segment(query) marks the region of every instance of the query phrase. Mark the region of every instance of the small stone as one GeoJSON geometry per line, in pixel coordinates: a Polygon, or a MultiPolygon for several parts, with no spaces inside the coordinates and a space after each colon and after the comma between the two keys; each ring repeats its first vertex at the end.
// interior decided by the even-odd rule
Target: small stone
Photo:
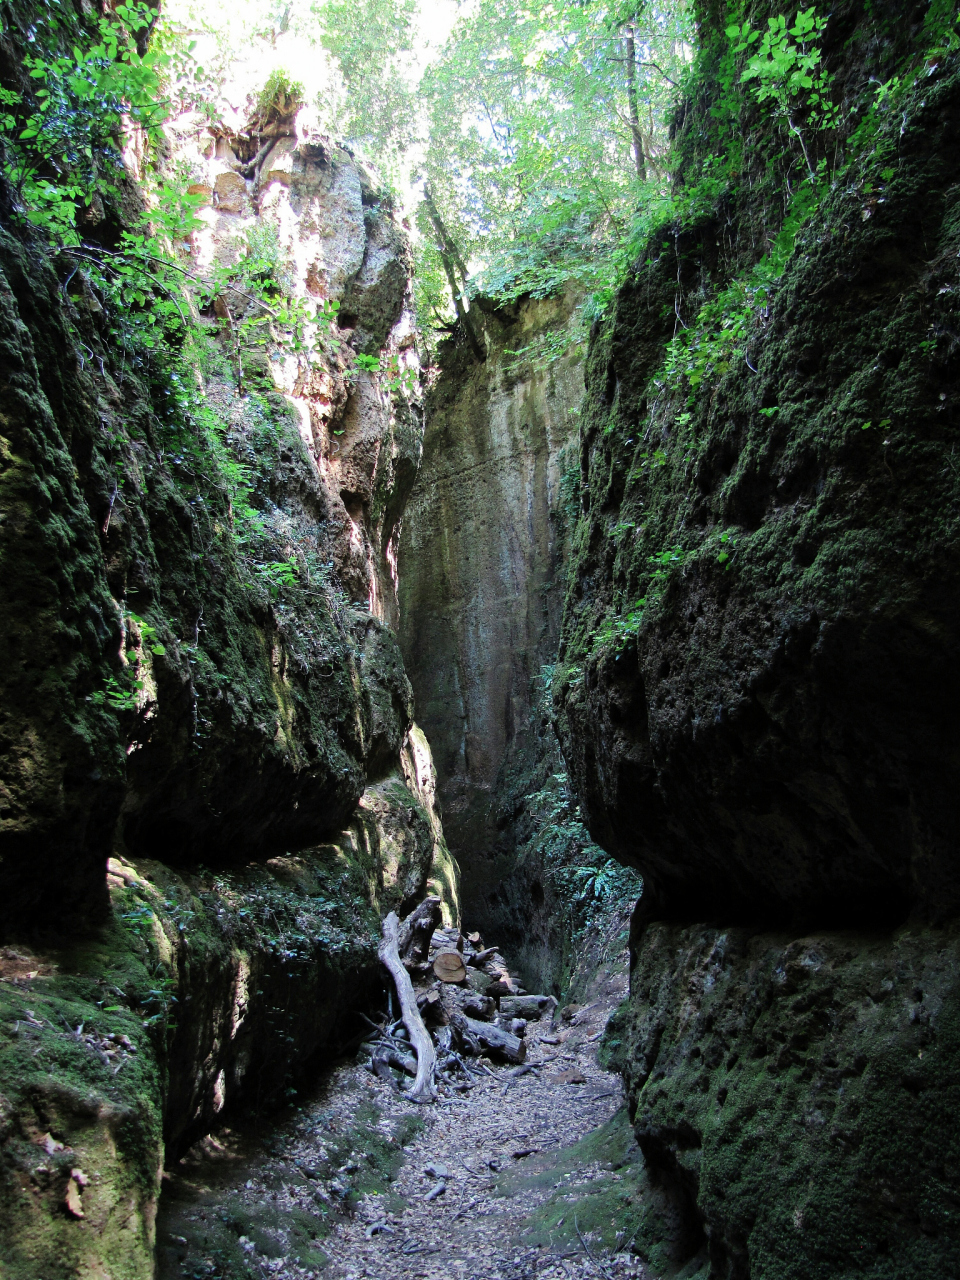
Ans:
{"type": "Polygon", "coordinates": [[[75,1178],[71,1176],[67,1183],[64,1200],[65,1206],[69,1214],[78,1219],[85,1218],[82,1203],[81,1189],[75,1178]]]}

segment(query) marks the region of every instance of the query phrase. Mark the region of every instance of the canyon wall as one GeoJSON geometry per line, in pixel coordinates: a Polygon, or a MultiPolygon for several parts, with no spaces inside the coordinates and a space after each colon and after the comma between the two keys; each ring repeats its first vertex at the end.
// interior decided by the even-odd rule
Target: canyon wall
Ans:
{"type": "MultiPolygon", "coordinates": [[[[804,209],[772,179],[790,158],[776,115],[735,85],[732,47],[719,6],[702,5],[700,73],[676,120],[678,202],[688,210],[655,231],[590,348],[581,434],[581,501],[554,693],[563,753],[594,839],[644,875],[644,890],[633,919],[632,995],[608,1032],[608,1050],[625,1075],[637,1137],[679,1224],[670,1248],[641,1232],[640,1246],[657,1266],[702,1268],[712,1277],[906,1277],[953,1273],[960,1264],[956,921],[960,907],[958,614],[957,299],[960,66],[946,39],[937,44],[934,6],[836,5],[823,37],[823,56],[850,122],[874,85],[898,76],[896,109],[867,111],[868,143],[804,209]],[[668,345],[679,333],[683,360],[667,365],[668,345]]],[[[769,5],[749,8],[763,26],[769,5]]]]}
{"type": "MultiPolygon", "coordinates": [[[[83,213],[83,249],[53,252],[25,221],[13,188],[0,192],[0,373],[4,384],[0,478],[0,777],[0,1004],[0,1256],[5,1277],[147,1277],[153,1274],[153,1223],[162,1167],[234,1107],[265,1107],[293,1095],[306,1068],[355,1033],[343,1020],[376,988],[380,915],[409,909],[431,888],[456,916],[456,875],[434,805],[435,780],[428,742],[412,720],[412,697],[396,638],[396,548],[402,513],[420,461],[422,429],[409,295],[410,250],[386,200],[352,156],[327,138],[299,136],[292,116],[262,110],[242,127],[216,126],[200,115],[175,120],[168,143],[201,206],[199,226],[180,250],[183,273],[221,284],[188,288],[151,331],[154,267],[143,267],[143,295],[122,308],[103,280],[144,200],[134,174],[83,213]],[[271,327],[284,299],[311,315],[298,348],[271,327]],[[267,262],[267,292],[250,293],[244,263],[267,262]],[[358,353],[392,362],[395,378],[361,367],[358,353]]],[[[26,100],[33,91],[22,60],[43,7],[14,6],[4,27],[0,79],[26,100]]],[[[88,41],[90,28],[65,15],[64,40],[88,41]]]]}
{"type": "Polygon", "coordinates": [[[552,917],[541,865],[518,865],[517,848],[532,831],[526,801],[562,766],[542,703],[544,666],[553,663],[558,639],[563,587],[561,568],[569,530],[563,475],[575,457],[582,382],[581,348],[571,339],[576,299],[527,299],[499,309],[480,298],[471,313],[483,336],[487,359],[478,362],[467,345],[448,341],[441,349],[439,375],[427,398],[423,463],[406,513],[400,556],[400,641],[421,721],[435,751],[445,832],[462,871],[462,894],[472,924],[513,949],[512,955],[544,945],[552,917]]]}

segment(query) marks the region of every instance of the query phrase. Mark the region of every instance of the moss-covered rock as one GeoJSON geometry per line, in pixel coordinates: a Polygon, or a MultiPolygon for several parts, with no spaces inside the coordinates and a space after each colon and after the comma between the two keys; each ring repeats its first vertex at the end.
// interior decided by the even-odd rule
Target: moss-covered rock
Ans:
{"type": "Polygon", "coordinates": [[[960,1129],[960,958],[957,930],[903,929],[891,938],[850,933],[815,933],[801,938],[714,927],[652,924],[637,941],[630,1000],[611,1019],[605,1038],[606,1059],[625,1074],[636,1133],[652,1179],[684,1223],[690,1257],[708,1244],[713,1276],[823,1280],[860,1276],[904,1280],[954,1272],[960,1264],[960,1215],[957,1211],[960,1129]]]}
{"type": "Polygon", "coordinates": [[[126,925],[112,922],[76,953],[37,954],[23,949],[5,948],[0,956],[0,1091],[3,1097],[3,1143],[0,1149],[0,1256],[5,1277],[24,1280],[40,1275],[56,1280],[101,1276],[147,1278],[153,1275],[154,1224],[162,1161],[162,1072],[142,1016],[131,1000],[133,992],[146,1008],[156,979],[144,957],[132,946],[126,925]]]}
{"type": "Polygon", "coordinates": [[[301,1081],[322,1056],[331,1057],[357,1032],[349,1016],[377,995],[381,980],[377,952],[382,914],[411,908],[429,889],[442,895],[447,919],[458,919],[455,880],[432,803],[429,753],[420,742],[404,748],[404,769],[368,789],[349,827],[325,845],[233,869],[174,871],[164,863],[128,856],[109,860],[111,919],[92,936],[68,949],[39,952],[9,947],[0,954],[0,1082],[3,1134],[0,1162],[0,1259],[10,1280],[104,1275],[119,1280],[153,1276],[153,1230],[161,1170],[215,1125],[243,1110],[265,1111],[296,1097],[301,1081]]]}
{"type": "MultiPolygon", "coordinates": [[[[354,367],[347,340],[395,355],[408,336],[409,246],[386,201],[347,151],[327,143],[298,144],[294,133],[271,142],[253,205],[221,147],[179,161],[209,166],[243,188],[243,210],[215,202],[194,248],[226,271],[242,266],[251,239],[267,244],[288,293],[344,301],[367,328],[296,354],[235,346],[236,328],[258,310],[242,288],[184,335],[185,298],[169,324],[156,320],[150,297],[124,310],[89,265],[112,254],[133,208],[116,207],[79,258],[48,244],[21,219],[7,217],[0,240],[0,358],[5,384],[0,502],[3,682],[0,692],[0,933],[97,923],[107,910],[102,870],[118,819],[129,848],[167,863],[234,862],[313,844],[348,821],[368,780],[394,772],[412,715],[410,690],[389,625],[395,621],[395,538],[422,448],[416,394],[398,393],[354,367]]],[[[21,94],[33,92],[20,64],[34,50],[27,33],[47,15],[43,0],[24,0],[4,37],[1,74],[21,94]]],[[[94,37],[94,18],[60,15],[47,34],[81,48],[94,37]]],[[[171,124],[171,141],[182,152],[198,133],[180,120],[171,124]]]]}
{"type": "MultiPolygon", "coordinates": [[[[744,332],[701,384],[670,373],[663,362],[682,299],[685,323],[706,325],[696,312],[736,275],[749,275],[753,206],[750,188],[724,196],[712,214],[664,228],[617,298],[614,314],[591,350],[582,440],[583,517],[577,529],[557,690],[564,751],[596,840],[643,871],[651,912],[694,918],[897,922],[913,908],[942,920],[960,908],[957,709],[960,644],[960,490],[952,459],[957,371],[955,263],[960,242],[952,192],[959,152],[960,69],[954,55],[942,55],[904,98],[889,129],[825,194],[797,234],[782,274],[744,332]],[[743,232],[731,259],[720,253],[720,221],[726,213],[743,232]]],[[[866,28],[857,28],[833,58],[865,55],[866,28]]],[[[694,112],[684,128],[706,130],[694,112]]]]}
{"type": "MultiPolygon", "coordinates": [[[[412,694],[395,636],[396,536],[422,449],[418,397],[356,367],[356,350],[379,351],[417,372],[409,341],[409,246],[387,203],[345,149],[275,130],[264,152],[256,120],[249,133],[200,150],[213,203],[193,249],[229,273],[255,240],[286,265],[274,283],[295,299],[322,297],[352,310],[356,331],[322,322],[317,344],[257,354],[237,339],[238,326],[263,314],[246,289],[223,294],[205,316],[161,285],[169,316],[149,290],[123,306],[111,282],[139,202],[132,172],[106,191],[107,217],[88,228],[82,254],[50,244],[20,216],[14,194],[0,181],[0,372],[6,386],[0,412],[0,939],[11,942],[0,983],[0,1272],[14,1280],[138,1280],[153,1275],[153,1226],[161,1167],[236,1108],[265,1109],[293,1095],[305,1073],[355,1034],[348,1016],[378,992],[380,916],[439,891],[449,922],[458,920],[456,867],[442,838],[429,745],[413,723],[412,694]],[[253,203],[231,146],[261,157],[253,203]]],[[[99,20],[90,6],[51,17],[43,0],[19,0],[0,38],[0,82],[28,101],[36,86],[23,69],[25,55],[87,47],[99,20]]],[[[172,145],[196,142],[210,121],[171,124],[172,145]]]]}
{"type": "Polygon", "coordinates": [[[655,230],[591,343],[581,438],[581,499],[555,689],[563,751],[593,838],[644,874],[644,892],[634,918],[632,996],[608,1030],[608,1050],[628,1081],[635,1128],[654,1185],[671,1200],[691,1266],[707,1247],[711,1276],[777,1280],[945,1275],[958,1269],[957,973],[955,918],[960,908],[957,656],[960,652],[960,490],[952,460],[957,402],[955,179],[960,152],[960,62],[933,30],[947,10],[845,1],[833,7],[821,47],[843,115],[838,132],[805,135],[833,181],[812,187],[795,138],[745,89],[725,26],[733,17],[764,25],[772,5],[700,6],[702,54],[674,126],[678,151],[675,217],[655,230]],[[900,97],[871,112],[870,75],[900,97]]]}

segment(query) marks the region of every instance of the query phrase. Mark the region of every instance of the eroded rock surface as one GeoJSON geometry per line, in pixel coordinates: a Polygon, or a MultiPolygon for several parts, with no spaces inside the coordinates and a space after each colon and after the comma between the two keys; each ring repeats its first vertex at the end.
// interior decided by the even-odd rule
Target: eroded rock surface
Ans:
{"type": "Polygon", "coordinates": [[[513,310],[476,305],[473,315],[483,326],[488,358],[478,364],[466,345],[445,347],[439,378],[427,401],[423,465],[405,518],[401,557],[401,646],[416,696],[417,712],[436,754],[445,831],[463,871],[463,895],[476,926],[516,947],[529,943],[533,952],[548,928],[542,879],[537,868],[517,878],[516,849],[525,833],[520,819],[527,795],[541,788],[546,772],[560,767],[552,734],[537,706],[544,693],[540,669],[555,658],[562,600],[561,561],[570,524],[562,487],[564,467],[570,465],[582,387],[581,349],[573,341],[559,358],[550,358],[574,324],[574,299],[521,302],[513,310]],[[536,940],[529,930],[539,916],[536,940]]]}
{"type": "MultiPolygon", "coordinates": [[[[607,1057],[624,1075],[634,1113],[634,1127],[652,1178],[671,1203],[680,1226],[672,1242],[673,1263],[683,1265],[708,1246],[712,1275],[781,1277],[867,1275],[907,1277],[958,1268],[960,1241],[956,1209],[957,1133],[953,1118],[960,1100],[957,930],[903,929],[891,939],[833,932],[801,937],[658,923],[648,926],[636,946],[629,999],[607,1027],[607,1057]]],[[[663,1243],[644,1231],[643,1253],[665,1259],[663,1243]]]]}
{"type": "MultiPolygon", "coordinates": [[[[207,203],[183,264],[186,273],[231,279],[211,302],[200,287],[178,301],[181,316],[151,345],[85,276],[84,262],[51,253],[20,224],[0,229],[0,372],[4,385],[0,487],[0,653],[0,932],[7,943],[0,984],[0,1087],[4,1141],[0,1161],[0,1267],[15,1280],[58,1275],[132,1280],[153,1275],[153,1227],[162,1166],[234,1108],[272,1106],[294,1088],[306,1067],[350,1038],[343,1022],[376,983],[379,916],[390,908],[407,911],[429,890],[442,898],[448,921],[457,915],[457,874],[442,837],[429,744],[413,721],[412,695],[396,639],[396,545],[403,509],[421,457],[421,426],[408,296],[411,255],[403,233],[366,172],[329,139],[298,139],[292,119],[258,118],[241,134],[181,118],[173,130],[176,154],[207,203]],[[238,269],[254,250],[270,259],[278,293],[306,306],[302,343],[284,346],[275,360],[242,335],[269,313],[270,303],[251,296],[238,269]],[[209,343],[183,338],[182,313],[195,304],[209,343]],[[358,352],[392,361],[394,382],[358,365],[358,352]]],[[[139,198],[131,178],[122,205],[104,210],[84,253],[106,253],[139,198]]],[[[3,50],[15,55],[16,27],[3,50]]]]}
{"type": "MultiPolygon", "coordinates": [[[[631,997],[609,1027],[608,1046],[627,1081],[634,1126],[652,1176],[672,1202],[676,1229],[668,1251],[641,1237],[644,1255],[659,1265],[738,1280],[921,1276],[958,1267],[957,986],[956,919],[960,906],[958,747],[958,475],[953,466],[958,365],[955,345],[958,227],[952,194],[960,155],[956,56],[934,58],[876,143],[788,237],[783,272],[737,343],[697,313],[757,262],[765,149],[780,146],[770,118],[741,99],[745,173],[719,197],[653,236],[591,346],[581,440],[582,519],[577,529],[555,690],[563,752],[594,838],[645,877],[633,925],[631,997]],[[666,348],[682,326],[698,327],[682,374],[665,367],[666,348]]],[[[824,60],[853,97],[870,73],[886,79],[922,56],[924,23],[850,4],[837,9],[824,36],[824,60]]],[[[707,191],[705,155],[730,141],[720,102],[726,37],[714,9],[703,8],[704,78],[676,121],[682,188],[707,191]]]]}
{"type": "Polygon", "coordinates": [[[857,187],[833,191],[804,230],[748,356],[721,372],[688,418],[662,391],[662,349],[673,333],[678,259],[684,296],[703,297],[716,261],[716,222],[682,230],[621,290],[615,316],[591,353],[581,457],[589,513],[578,535],[558,703],[565,755],[595,839],[642,870],[652,911],[688,918],[898,922],[912,909],[941,920],[960,909],[958,726],[958,477],[952,466],[957,365],[954,345],[934,337],[953,325],[958,226],[949,197],[959,157],[956,66],[941,66],[905,111],[903,160],[874,208],[857,187]],[[640,628],[618,645],[603,636],[643,600],[640,628]],[[658,581],[650,567],[657,555],[667,564],[658,581]]]}

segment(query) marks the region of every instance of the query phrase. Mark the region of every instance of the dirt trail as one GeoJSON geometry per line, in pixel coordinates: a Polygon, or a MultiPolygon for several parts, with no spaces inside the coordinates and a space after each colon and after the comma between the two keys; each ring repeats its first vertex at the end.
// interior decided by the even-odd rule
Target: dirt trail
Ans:
{"type": "Polygon", "coordinates": [[[625,956],[600,967],[578,1012],[529,1024],[527,1064],[540,1068],[516,1077],[511,1068],[495,1066],[469,1090],[418,1108],[356,1063],[343,1064],[327,1076],[317,1093],[266,1136],[238,1127],[206,1140],[168,1181],[158,1228],[161,1280],[225,1280],[267,1276],[285,1280],[442,1280],[520,1280],[527,1277],[645,1277],[648,1273],[628,1251],[631,1210],[639,1204],[642,1176],[635,1144],[625,1117],[620,1080],[597,1065],[597,1043],[608,1016],[626,990],[625,956]]]}

